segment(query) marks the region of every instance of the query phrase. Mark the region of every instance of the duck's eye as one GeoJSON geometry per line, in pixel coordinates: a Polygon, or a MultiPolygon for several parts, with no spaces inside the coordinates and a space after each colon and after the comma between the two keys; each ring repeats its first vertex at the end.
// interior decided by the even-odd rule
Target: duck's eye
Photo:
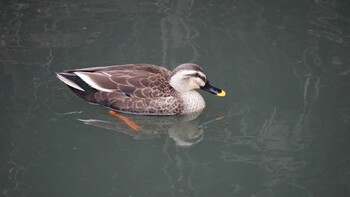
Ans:
{"type": "Polygon", "coordinates": [[[185,76],[196,78],[199,78],[205,82],[206,80],[206,78],[198,73],[193,73],[195,74],[189,74],[185,76]]]}
{"type": "Polygon", "coordinates": [[[193,73],[195,74],[191,74],[185,75],[188,77],[200,78],[201,76],[197,73],[193,73]]]}
{"type": "Polygon", "coordinates": [[[205,82],[206,80],[207,79],[198,73],[194,73],[196,74],[194,76],[198,78],[199,78],[205,82]]]}

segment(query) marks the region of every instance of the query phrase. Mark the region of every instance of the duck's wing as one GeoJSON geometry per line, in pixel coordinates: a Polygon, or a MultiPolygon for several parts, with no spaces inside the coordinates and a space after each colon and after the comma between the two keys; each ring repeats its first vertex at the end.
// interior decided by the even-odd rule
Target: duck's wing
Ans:
{"type": "Polygon", "coordinates": [[[130,97],[146,98],[163,97],[169,96],[173,91],[172,87],[169,85],[168,80],[170,73],[170,71],[164,68],[155,65],[145,64],[128,64],[126,65],[120,65],[104,67],[96,67],[83,69],[69,70],[59,73],[57,73],[58,78],[72,88],[82,91],[86,90],[86,84],[100,92],[117,92],[122,93],[130,97]]]}
{"type": "Polygon", "coordinates": [[[155,73],[155,74],[159,73],[167,75],[171,72],[167,69],[163,67],[151,64],[125,64],[123,65],[114,65],[110,66],[94,67],[84,68],[80,69],[66,70],[63,72],[70,72],[68,73],[75,72],[113,72],[111,73],[116,72],[123,70],[130,71],[142,71],[151,73],[155,73]]]}

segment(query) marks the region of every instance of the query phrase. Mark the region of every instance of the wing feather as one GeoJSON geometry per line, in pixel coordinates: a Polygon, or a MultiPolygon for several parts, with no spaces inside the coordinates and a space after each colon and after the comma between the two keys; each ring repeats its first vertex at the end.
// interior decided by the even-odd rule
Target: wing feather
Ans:
{"type": "Polygon", "coordinates": [[[91,87],[99,91],[106,92],[121,92],[132,97],[151,98],[170,95],[172,91],[168,91],[171,87],[168,82],[169,77],[171,72],[165,68],[154,65],[146,64],[128,64],[124,65],[119,65],[100,67],[84,68],[82,69],[68,70],[64,72],[74,74],[80,78],[91,87]],[[152,87],[152,89],[147,89],[146,91],[139,90],[148,87],[152,87]],[[163,90],[167,90],[167,92],[163,92],[163,90]],[[142,93],[138,92],[142,91],[142,93]]]}

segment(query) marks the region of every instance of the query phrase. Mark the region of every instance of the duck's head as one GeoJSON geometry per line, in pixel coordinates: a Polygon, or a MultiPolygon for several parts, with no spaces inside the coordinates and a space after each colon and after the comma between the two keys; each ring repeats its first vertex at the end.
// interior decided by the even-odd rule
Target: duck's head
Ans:
{"type": "Polygon", "coordinates": [[[180,65],[172,71],[169,82],[172,87],[177,91],[181,93],[183,93],[197,89],[201,89],[216,95],[219,96],[224,96],[226,95],[225,91],[217,88],[212,85],[211,84],[208,80],[202,68],[198,65],[190,63],[186,63],[180,65]]]}

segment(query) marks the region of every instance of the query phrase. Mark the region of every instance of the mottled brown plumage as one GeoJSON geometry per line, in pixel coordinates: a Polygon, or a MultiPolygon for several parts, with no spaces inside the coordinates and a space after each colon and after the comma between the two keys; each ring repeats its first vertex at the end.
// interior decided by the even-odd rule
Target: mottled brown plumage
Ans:
{"type": "MultiPolygon", "coordinates": [[[[199,100],[200,105],[190,103],[192,108],[188,108],[183,93],[192,92],[188,95],[194,94],[196,99],[198,93],[192,89],[189,91],[184,92],[176,90],[169,82],[172,77],[182,71],[186,71],[183,73],[195,73],[200,72],[200,78],[196,79],[197,83],[202,83],[197,88],[207,85],[207,81],[202,68],[195,64],[183,64],[178,67],[172,72],[162,67],[149,64],[127,64],[125,65],[120,65],[101,67],[95,67],[82,69],[68,70],[57,73],[57,77],[71,88],[72,91],[85,100],[111,108],[121,112],[137,114],[152,115],[172,115],[197,111],[204,109],[204,101],[199,100]]],[[[180,75],[180,79],[187,82],[179,81],[174,84],[187,83],[189,75],[184,76],[180,75]]],[[[217,94],[222,90],[216,89],[207,91],[217,94]]]]}

